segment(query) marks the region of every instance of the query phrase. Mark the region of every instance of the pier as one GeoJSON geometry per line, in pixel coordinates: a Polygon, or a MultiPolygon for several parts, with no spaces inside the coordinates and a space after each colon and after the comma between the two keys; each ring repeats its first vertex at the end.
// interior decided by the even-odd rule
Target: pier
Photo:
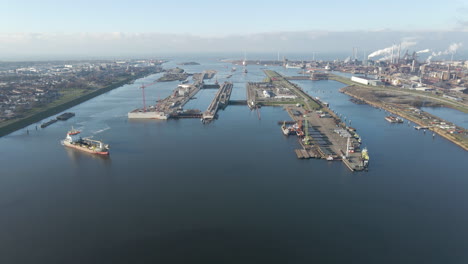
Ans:
{"type": "Polygon", "coordinates": [[[173,91],[171,95],[161,100],[157,101],[157,105],[141,109],[136,109],[128,113],[128,119],[155,119],[166,120],[169,118],[193,118],[201,115],[195,110],[182,110],[183,106],[200,91],[202,84],[203,83],[197,82],[194,84],[181,84],[173,91]]]}
{"type": "Polygon", "coordinates": [[[303,107],[291,106],[286,106],[286,110],[292,119],[296,122],[304,124],[301,129],[304,133],[304,137],[298,137],[299,142],[303,148],[300,152],[296,150],[296,154],[300,159],[315,158],[325,159],[331,161],[337,161],[341,160],[351,171],[359,171],[364,169],[361,157],[359,137],[352,128],[347,127],[338,119],[330,115],[325,115],[314,112],[304,111],[303,107]],[[296,112],[301,112],[301,115],[296,115],[296,112]]]}
{"type": "Polygon", "coordinates": [[[193,77],[194,82],[203,82],[203,80],[207,79],[211,79],[216,75],[217,71],[213,70],[206,70],[201,73],[197,73],[193,74],[192,79],[193,77]]]}
{"type": "Polygon", "coordinates": [[[170,96],[158,102],[157,107],[161,111],[166,112],[164,113],[170,114],[178,109],[183,107],[187,102],[199,92],[201,88],[201,84],[183,84],[178,86],[170,96]]]}
{"type": "MultiPolygon", "coordinates": [[[[365,168],[360,147],[360,138],[355,129],[347,126],[334,112],[330,110],[327,103],[311,96],[305,92],[297,85],[291,82],[285,77],[278,73],[270,70],[264,70],[268,81],[255,83],[250,81],[247,85],[247,99],[248,105],[251,109],[264,105],[278,105],[283,106],[293,121],[280,121],[278,124],[290,127],[282,127],[282,133],[297,136],[302,149],[296,149],[295,153],[299,159],[319,158],[331,161],[342,160],[345,165],[352,171],[364,170],[365,168]]],[[[296,79],[295,77],[289,79],[296,79]]]]}
{"type": "Polygon", "coordinates": [[[204,112],[202,117],[204,121],[209,121],[215,118],[216,114],[219,109],[220,108],[224,108],[229,104],[229,100],[232,92],[233,84],[230,82],[225,82],[218,91],[215,96],[213,100],[205,112],[204,112]]]}

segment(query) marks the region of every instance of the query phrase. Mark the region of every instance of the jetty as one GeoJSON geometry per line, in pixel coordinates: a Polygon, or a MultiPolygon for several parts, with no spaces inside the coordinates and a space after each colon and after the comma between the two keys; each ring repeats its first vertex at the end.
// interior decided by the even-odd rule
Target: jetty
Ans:
{"type": "Polygon", "coordinates": [[[204,112],[202,117],[204,121],[210,121],[214,119],[218,110],[221,108],[223,109],[229,104],[229,100],[232,92],[233,84],[230,82],[225,82],[219,89],[211,103],[205,112],[204,112]]]}

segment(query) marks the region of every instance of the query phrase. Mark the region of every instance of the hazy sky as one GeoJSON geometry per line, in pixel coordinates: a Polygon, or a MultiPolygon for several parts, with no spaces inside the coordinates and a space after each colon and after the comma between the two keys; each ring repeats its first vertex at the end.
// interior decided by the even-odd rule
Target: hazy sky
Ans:
{"type": "Polygon", "coordinates": [[[416,48],[442,49],[452,42],[466,42],[464,48],[468,45],[468,2],[456,0],[434,1],[413,1],[403,0],[383,1],[359,0],[345,1],[341,0],[313,1],[298,0],[294,1],[255,1],[237,0],[233,1],[141,0],[128,1],[116,0],[58,0],[0,0],[0,58],[17,55],[58,54],[62,55],[71,53],[95,55],[104,54],[126,55],[134,53],[158,54],[158,52],[216,52],[240,50],[272,52],[280,51],[284,52],[321,51],[328,49],[332,51],[349,50],[353,45],[370,52],[407,39],[417,40],[416,48]]]}
{"type": "Polygon", "coordinates": [[[339,0],[315,1],[307,0],[285,1],[263,1],[243,0],[225,1],[199,0],[195,1],[179,0],[167,0],[163,1],[147,0],[126,1],[118,0],[59,0],[0,0],[0,24],[3,32],[137,32],[184,33],[207,36],[285,31],[320,30],[379,30],[383,29],[402,30],[447,30],[455,28],[467,21],[468,5],[466,1],[453,0],[435,1],[419,1],[397,0],[390,1],[358,0],[347,1],[339,0]]]}

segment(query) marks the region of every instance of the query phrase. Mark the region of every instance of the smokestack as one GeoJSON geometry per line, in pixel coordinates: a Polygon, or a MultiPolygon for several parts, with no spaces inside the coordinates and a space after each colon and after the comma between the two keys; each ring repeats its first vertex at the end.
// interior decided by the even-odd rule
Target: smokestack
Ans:
{"type": "Polygon", "coordinates": [[[400,62],[401,50],[401,44],[400,42],[398,49],[398,61],[395,63],[399,63],[400,62]]]}
{"type": "Polygon", "coordinates": [[[363,52],[363,64],[366,66],[368,66],[368,63],[367,54],[365,50],[363,52]]]}
{"type": "Polygon", "coordinates": [[[393,63],[394,49],[394,45],[392,45],[391,53],[390,62],[392,65],[393,63]]]}

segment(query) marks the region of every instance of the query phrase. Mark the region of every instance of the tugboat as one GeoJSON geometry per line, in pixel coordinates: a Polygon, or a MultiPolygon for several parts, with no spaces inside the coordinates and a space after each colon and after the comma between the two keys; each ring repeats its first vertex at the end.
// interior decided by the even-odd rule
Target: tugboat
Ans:
{"type": "Polygon", "coordinates": [[[81,133],[81,132],[77,130],[72,127],[72,129],[66,134],[73,136],[71,135],[76,135],[80,133],[81,133]]]}
{"type": "Polygon", "coordinates": [[[64,146],[80,150],[86,152],[94,154],[103,155],[109,155],[109,145],[97,140],[93,140],[89,138],[83,138],[79,136],[81,132],[72,128],[67,134],[66,138],[60,142],[64,145],[64,146]]]}

